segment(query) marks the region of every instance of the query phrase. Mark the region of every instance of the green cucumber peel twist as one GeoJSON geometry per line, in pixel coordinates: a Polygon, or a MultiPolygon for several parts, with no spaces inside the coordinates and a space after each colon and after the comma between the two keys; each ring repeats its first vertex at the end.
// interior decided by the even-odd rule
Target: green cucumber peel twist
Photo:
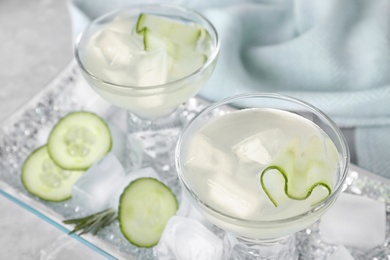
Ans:
{"type": "Polygon", "coordinates": [[[274,165],[271,165],[264,169],[261,174],[260,181],[262,187],[267,196],[276,208],[277,206],[278,208],[278,203],[273,199],[269,191],[264,182],[263,176],[270,170],[276,170],[280,173],[284,180],[284,191],[288,198],[295,200],[304,200],[308,198],[316,187],[321,186],[325,188],[328,192],[328,195],[326,196],[321,200],[315,203],[316,205],[324,200],[330,195],[332,191],[331,187],[327,184],[323,182],[316,182],[309,186],[306,192],[303,196],[295,196],[290,193],[288,189],[288,179],[287,175],[285,171],[282,167],[274,165]]]}

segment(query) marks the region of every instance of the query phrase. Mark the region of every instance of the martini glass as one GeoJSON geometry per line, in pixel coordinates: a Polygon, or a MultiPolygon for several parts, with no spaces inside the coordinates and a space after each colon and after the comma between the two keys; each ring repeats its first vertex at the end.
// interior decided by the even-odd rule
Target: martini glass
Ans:
{"type": "MultiPolygon", "coordinates": [[[[150,166],[155,168],[169,170],[170,163],[173,159],[174,146],[179,132],[186,119],[182,114],[184,103],[197,94],[213,72],[216,63],[219,50],[219,41],[217,33],[212,24],[203,16],[196,11],[181,7],[155,4],[146,4],[142,5],[135,5],[109,13],[94,20],[81,34],[76,41],[75,56],[82,73],[89,84],[100,96],[112,104],[127,110],[127,167],[131,169],[150,166]],[[166,70],[167,62],[161,59],[161,53],[153,54],[149,60],[144,58],[145,51],[134,51],[132,47],[138,47],[143,41],[135,42],[130,38],[136,34],[134,27],[141,13],[160,16],[181,22],[189,25],[200,26],[206,30],[207,40],[202,47],[206,57],[204,63],[189,73],[176,78],[160,81],[155,78],[161,78],[162,73],[166,70]],[[102,29],[112,24],[111,30],[105,34],[105,38],[99,42],[100,46],[91,46],[91,42],[102,29]],[[88,53],[100,51],[112,59],[107,61],[107,59],[98,55],[92,60],[88,53]],[[129,59],[137,60],[129,63],[129,59]]],[[[194,61],[189,60],[179,66],[186,66],[194,61]]]]}
{"type": "MultiPolygon", "coordinates": [[[[349,160],[349,153],[347,144],[340,130],[330,118],[321,111],[308,103],[290,97],[274,94],[244,94],[226,99],[211,105],[196,116],[183,130],[179,137],[176,149],[176,168],[185,194],[194,207],[211,222],[226,231],[225,244],[228,249],[225,259],[297,259],[294,243],[294,234],[316,222],[331,206],[342,191],[343,184],[348,170],[349,160]],[[316,129],[325,134],[334,145],[334,170],[332,174],[332,191],[325,199],[318,203],[308,204],[292,204],[288,211],[283,211],[283,206],[279,208],[269,203],[262,212],[257,214],[257,210],[265,208],[255,204],[268,200],[260,184],[259,174],[265,166],[259,162],[269,155],[265,152],[260,153],[265,156],[258,156],[261,148],[252,149],[259,144],[255,140],[244,148],[249,155],[247,159],[256,157],[256,161],[246,162],[248,166],[244,171],[237,168],[245,164],[237,157],[230,145],[225,149],[237,136],[245,137],[247,130],[248,136],[256,134],[256,125],[266,124],[273,121],[276,117],[255,117],[250,114],[241,113],[240,116],[226,118],[233,111],[244,112],[253,109],[261,109],[292,112],[294,116],[282,116],[278,119],[283,128],[274,127],[261,141],[269,144],[272,148],[277,140],[284,138],[281,132],[289,134],[293,127],[292,119],[302,118],[316,129]],[[258,173],[252,181],[243,181],[252,169],[258,169],[258,173]],[[255,189],[256,195],[252,196],[251,186],[255,189]],[[202,157],[203,163],[197,161],[197,156],[202,157]],[[202,152],[194,154],[190,151],[198,150],[202,152]],[[266,199],[260,200],[261,195],[266,199]],[[253,208],[257,209],[250,212],[253,208]]],[[[309,131],[299,123],[299,135],[306,136],[309,131]]]]}

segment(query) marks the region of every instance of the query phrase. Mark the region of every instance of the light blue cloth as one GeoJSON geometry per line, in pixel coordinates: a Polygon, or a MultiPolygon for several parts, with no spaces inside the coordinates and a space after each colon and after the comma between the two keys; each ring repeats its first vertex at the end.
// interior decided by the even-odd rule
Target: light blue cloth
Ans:
{"type": "MultiPolygon", "coordinates": [[[[354,142],[357,164],[362,167],[384,176],[390,177],[390,0],[287,0],[261,1],[229,0],[167,0],[158,2],[176,4],[196,9],[208,17],[218,30],[221,42],[220,56],[214,74],[199,95],[211,101],[245,92],[275,92],[290,95],[308,101],[328,114],[341,128],[354,128],[354,142]]],[[[136,0],[73,0],[68,3],[75,37],[90,20],[108,11],[132,4],[136,0]]]]}

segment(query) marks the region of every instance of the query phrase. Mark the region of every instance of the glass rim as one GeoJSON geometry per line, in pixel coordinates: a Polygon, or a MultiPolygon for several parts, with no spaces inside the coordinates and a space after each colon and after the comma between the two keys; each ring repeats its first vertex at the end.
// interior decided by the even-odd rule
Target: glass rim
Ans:
{"type": "Polygon", "coordinates": [[[175,85],[181,81],[185,81],[195,76],[204,71],[214,62],[217,57],[219,53],[220,46],[220,42],[218,33],[214,25],[203,15],[196,10],[180,6],[173,5],[167,4],[156,4],[147,3],[143,4],[139,4],[129,5],[125,7],[114,10],[110,12],[104,14],[92,20],[79,34],[76,39],[74,49],[74,55],[77,62],[82,71],[95,80],[108,85],[115,88],[119,90],[123,89],[146,90],[152,90],[160,88],[165,88],[170,85],[175,85]],[[163,8],[177,11],[183,13],[191,13],[204,22],[211,28],[208,31],[215,43],[212,52],[203,65],[199,68],[190,74],[189,74],[184,77],[168,82],[162,84],[147,86],[126,85],[114,83],[104,79],[96,75],[86,68],[81,60],[79,53],[80,48],[80,44],[84,36],[92,26],[101,20],[114,15],[136,8],[140,9],[145,8],[163,8]]]}
{"type": "Polygon", "coordinates": [[[205,208],[231,222],[243,224],[265,226],[275,224],[283,224],[295,221],[303,218],[330,205],[335,200],[335,196],[341,192],[349,170],[350,156],[347,141],[339,128],[331,118],[322,111],[313,105],[305,101],[291,96],[273,93],[262,93],[245,93],[229,97],[216,102],[208,106],[193,118],[188,124],[184,126],[179,136],[175,150],[175,165],[178,176],[185,189],[189,192],[192,197],[205,208]],[[302,213],[290,217],[271,220],[250,220],[232,216],[214,208],[203,201],[199,197],[186,183],[183,177],[180,155],[181,146],[185,135],[197,120],[215,109],[236,101],[250,98],[261,98],[280,99],[302,105],[304,107],[319,115],[329,124],[339,140],[341,145],[341,153],[343,162],[342,169],[340,169],[340,177],[337,181],[337,183],[332,192],[326,199],[307,210],[302,213]]]}

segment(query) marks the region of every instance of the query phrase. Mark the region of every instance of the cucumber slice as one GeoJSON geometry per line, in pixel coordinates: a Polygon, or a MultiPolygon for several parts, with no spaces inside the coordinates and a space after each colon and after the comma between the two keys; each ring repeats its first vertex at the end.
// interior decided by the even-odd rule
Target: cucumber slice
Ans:
{"type": "Polygon", "coordinates": [[[47,146],[42,146],[31,153],[24,163],[22,170],[21,179],[22,183],[28,192],[46,201],[57,202],[63,201],[71,198],[72,186],[85,171],[74,171],[64,170],[57,166],[51,159],[47,151],[47,146]]]}
{"type": "Polygon", "coordinates": [[[140,14],[136,27],[136,31],[139,33],[143,31],[146,27],[154,33],[162,36],[169,39],[173,42],[184,45],[195,47],[199,38],[202,34],[203,29],[199,26],[194,24],[189,24],[180,22],[170,19],[166,17],[142,13],[144,14],[140,14]]]}
{"type": "Polygon", "coordinates": [[[47,145],[49,155],[56,164],[63,169],[74,170],[86,170],[99,159],[110,151],[112,144],[112,137],[108,126],[102,118],[91,112],[82,111],[80,112],[74,112],[70,113],[64,117],[55,125],[50,134],[47,145]]]}
{"type": "Polygon", "coordinates": [[[121,231],[128,241],[136,246],[149,248],[157,244],[169,219],[175,214],[178,208],[178,203],[176,197],[168,187],[156,179],[152,178],[139,178],[128,185],[123,192],[120,198],[118,214],[118,218],[121,231]]]}
{"type": "Polygon", "coordinates": [[[276,207],[291,199],[298,200],[304,200],[309,199],[311,205],[318,204],[331,194],[332,190],[332,178],[338,166],[338,155],[333,143],[329,140],[320,140],[319,136],[314,136],[309,141],[307,145],[303,147],[302,142],[298,137],[286,145],[286,146],[263,171],[260,178],[260,182],[263,189],[271,201],[276,207]]]}

